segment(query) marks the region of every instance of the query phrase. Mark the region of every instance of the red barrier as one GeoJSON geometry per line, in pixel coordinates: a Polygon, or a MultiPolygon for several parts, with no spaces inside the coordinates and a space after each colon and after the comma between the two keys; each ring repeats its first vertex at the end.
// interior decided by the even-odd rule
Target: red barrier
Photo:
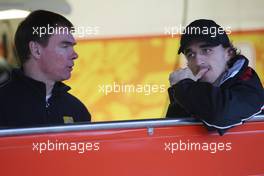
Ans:
{"type": "Polygon", "coordinates": [[[0,152],[1,166],[0,174],[4,176],[15,175],[23,176],[44,175],[53,175],[70,176],[77,175],[116,176],[116,175],[125,176],[129,175],[152,176],[183,175],[233,175],[264,175],[264,122],[250,122],[234,128],[228,131],[224,136],[220,136],[216,133],[210,133],[201,125],[185,125],[166,127],[123,129],[95,130],[84,130],[72,132],[65,132],[11,136],[4,136],[0,137],[0,152]]]}

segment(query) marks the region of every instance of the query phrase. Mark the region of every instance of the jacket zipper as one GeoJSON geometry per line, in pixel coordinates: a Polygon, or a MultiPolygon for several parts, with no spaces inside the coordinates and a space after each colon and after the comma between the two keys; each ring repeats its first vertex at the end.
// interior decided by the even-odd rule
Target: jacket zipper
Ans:
{"type": "Polygon", "coordinates": [[[47,102],[49,101],[46,101],[46,109],[51,105],[47,102]]]}
{"type": "Polygon", "coordinates": [[[49,113],[50,115],[49,108],[50,104],[47,100],[45,103],[46,119],[47,118],[48,120],[49,117],[49,113]]]}

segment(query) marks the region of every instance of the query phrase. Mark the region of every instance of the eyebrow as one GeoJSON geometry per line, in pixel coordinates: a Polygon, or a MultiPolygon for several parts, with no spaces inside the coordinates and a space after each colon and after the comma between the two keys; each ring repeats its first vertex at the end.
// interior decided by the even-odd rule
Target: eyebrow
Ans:
{"type": "Polygon", "coordinates": [[[184,49],[184,54],[187,54],[192,50],[188,48],[185,50],[184,49]]]}
{"type": "MultiPolygon", "coordinates": [[[[198,47],[201,48],[215,47],[211,44],[203,44],[198,47]]],[[[192,51],[190,50],[192,49],[188,48],[184,51],[184,54],[186,54],[190,52],[192,51]]]]}
{"type": "Polygon", "coordinates": [[[214,45],[210,44],[203,44],[199,46],[201,48],[214,47],[214,45]]]}
{"type": "Polygon", "coordinates": [[[76,45],[76,42],[66,41],[62,41],[61,44],[71,45],[72,46],[76,45]]]}

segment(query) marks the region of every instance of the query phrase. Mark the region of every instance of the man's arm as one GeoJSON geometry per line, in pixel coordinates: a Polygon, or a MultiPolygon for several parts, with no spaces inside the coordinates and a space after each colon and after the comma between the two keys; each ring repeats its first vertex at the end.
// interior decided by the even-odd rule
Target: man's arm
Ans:
{"type": "Polygon", "coordinates": [[[243,121],[257,113],[258,113],[263,105],[264,98],[263,97],[263,91],[262,87],[257,87],[257,85],[254,85],[248,81],[239,81],[234,85],[228,88],[222,87],[215,87],[209,83],[201,82],[196,82],[190,79],[184,79],[176,84],[169,88],[169,94],[174,102],[178,103],[194,116],[204,121],[205,124],[219,129],[226,129],[239,124],[243,121]]]}
{"type": "Polygon", "coordinates": [[[170,103],[166,114],[166,118],[180,118],[187,117],[191,117],[191,115],[178,104],[176,103],[170,103]]]}

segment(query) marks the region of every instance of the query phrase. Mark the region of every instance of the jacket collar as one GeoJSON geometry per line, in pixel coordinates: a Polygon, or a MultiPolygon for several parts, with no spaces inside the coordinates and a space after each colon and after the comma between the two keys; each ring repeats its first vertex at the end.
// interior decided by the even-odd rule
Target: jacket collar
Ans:
{"type": "MultiPolygon", "coordinates": [[[[41,82],[42,81],[35,80],[25,75],[22,69],[13,69],[12,74],[12,79],[18,79],[18,80],[23,82],[27,85],[31,87],[35,90],[46,96],[46,87],[45,83],[41,82]]],[[[52,90],[52,94],[56,94],[65,93],[71,89],[70,87],[65,84],[61,82],[56,82],[52,90]]]]}
{"type": "Polygon", "coordinates": [[[232,58],[228,64],[228,68],[217,80],[213,85],[218,87],[225,83],[226,81],[238,76],[248,67],[248,60],[245,56],[241,55],[237,55],[236,57],[232,58]]]}

